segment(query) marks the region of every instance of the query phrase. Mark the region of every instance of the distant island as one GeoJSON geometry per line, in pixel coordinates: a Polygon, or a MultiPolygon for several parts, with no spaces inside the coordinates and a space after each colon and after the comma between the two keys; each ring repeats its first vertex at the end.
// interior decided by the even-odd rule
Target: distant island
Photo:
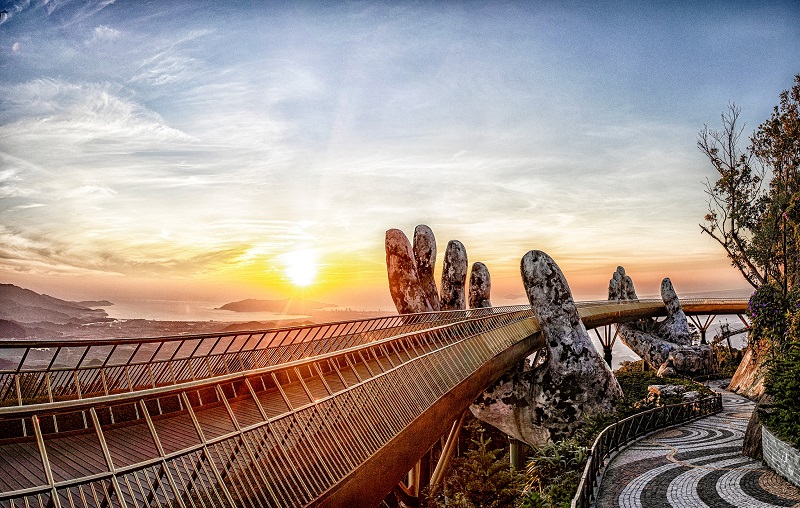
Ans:
{"type": "Polygon", "coordinates": [[[226,333],[244,330],[257,330],[368,318],[385,315],[384,311],[365,311],[343,308],[338,305],[301,299],[265,300],[252,299],[229,303],[217,308],[238,313],[257,312],[268,312],[276,314],[275,318],[264,321],[237,322],[238,314],[231,314],[229,321],[203,321],[135,319],[113,319],[101,308],[113,305],[109,300],[66,301],[10,284],[0,284],[0,339],[46,339],[148,337],[211,333],[226,333]]]}
{"type": "Polygon", "coordinates": [[[296,298],[291,299],[273,300],[249,299],[228,303],[216,309],[237,312],[269,312],[281,314],[300,314],[331,307],[337,307],[337,305],[296,298]]]}
{"type": "Polygon", "coordinates": [[[113,306],[114,304],[107,300],[101,300],[97,301],[93,300],[85,301],[73,302],[81,306],[90,308],[99,307],[104,307],[113,306]]]}

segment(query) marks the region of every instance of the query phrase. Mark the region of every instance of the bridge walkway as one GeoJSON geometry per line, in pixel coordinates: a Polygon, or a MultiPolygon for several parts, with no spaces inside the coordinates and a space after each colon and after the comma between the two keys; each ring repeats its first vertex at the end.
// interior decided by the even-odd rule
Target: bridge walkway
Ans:
{"type": "Polygon", "coordinates": [[[741,454],[743,435],[755,405],[752,401],[733,393],[720,389],[723,395],[723,411],[680,426],[663,430],[633,444],[614,457],[605,471],[595,506],[599,508],[737,508],[800,507],[800,489],[792,485],[760,463],[741,454]]]}
{"type": "MultiPolygon", "coordinates": [[[[379,501],[487,386],[543,343],[529,305],[402,316],[274,330],[215,335],[88,341],[0,341],[0,507],[32,506],[83,507],[175,506],[180,507],[245,506],[249,507],[332,506],[343,503],[375,506],[363,497],[366,489],[379,501]]],[[[578,308],[587,328],[665,313],[663,302],[580,302],[578,308]]],[[[742,313],[742,301],[706,300],[683,305],[689,312],[742,313]]]]}

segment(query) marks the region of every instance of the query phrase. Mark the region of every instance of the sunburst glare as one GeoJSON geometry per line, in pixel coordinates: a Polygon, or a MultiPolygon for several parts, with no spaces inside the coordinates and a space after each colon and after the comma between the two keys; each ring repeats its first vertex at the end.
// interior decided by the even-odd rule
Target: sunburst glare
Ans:
{"type": "Polygon", "coordinates": [[[284,273],[294,285],[304,287],[313,283],[317,274],[317,266],[315,254],[310,250],[297,250],[281,255],[280,258],[284,265],[284,273]]]}

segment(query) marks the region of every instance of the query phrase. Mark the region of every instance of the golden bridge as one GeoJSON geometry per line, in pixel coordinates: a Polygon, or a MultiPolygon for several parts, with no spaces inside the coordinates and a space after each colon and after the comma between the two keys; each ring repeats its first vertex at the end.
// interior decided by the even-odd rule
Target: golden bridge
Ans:
{"type": "MultiPolygon", "coordinates": [[[[418,493],[420,478],[440,474],[442,462],[435,467],[420,460],[445,436],[451,435],[442,448],[450,446],[461,415],[478,396],[508,370],[545,345],[530,305],[405,315],[289,328],[229,333],[133,339],[48,341],[0,340],[0,507],[213,507],[376,506],[396,487],[418,493]]],[[[586,328],[606,331],[599,339],[610,351],[615,323],[667,314],[660,299],[622,302],[579,302],[579,312],[586,328]]],[[[685,313],[705,332],[714,315],[745,315],[748,300],[709,299],[681,301],[685,313]]]]}

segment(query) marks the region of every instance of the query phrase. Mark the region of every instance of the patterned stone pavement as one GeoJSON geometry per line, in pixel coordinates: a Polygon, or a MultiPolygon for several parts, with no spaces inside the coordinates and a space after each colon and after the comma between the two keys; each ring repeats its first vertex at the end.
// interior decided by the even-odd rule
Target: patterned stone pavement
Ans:
{"type": "Polygon", "coordinates": [[[723,412],[680,426],[658,432],[633,444],[614,457],[603,478],[596,506],[600,508],[622,507],[627,508],[643,508],[694,507],[727,508],[800,507],[800,489],[793,486],[758,462],[740,454],[744,432],[755,404],[747,399],[720,389],[723,394],[723,412]]]}

